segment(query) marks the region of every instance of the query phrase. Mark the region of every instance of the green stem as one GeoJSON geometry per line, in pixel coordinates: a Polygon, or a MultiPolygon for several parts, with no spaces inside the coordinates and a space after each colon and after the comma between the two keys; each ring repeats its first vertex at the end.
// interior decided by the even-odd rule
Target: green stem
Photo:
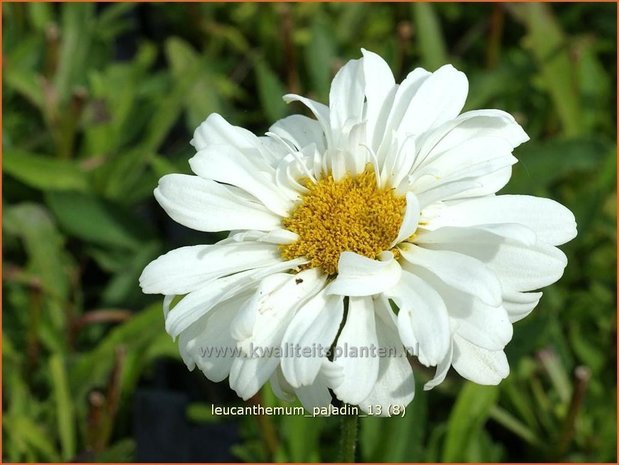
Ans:
{"type": "Polygon", "coordinates": [[[342,421],[340,443],[340,458],[339,462],[344,463],[354,463],[355,461],[356,446],[357,442],[358,419],[357,415],[350,415],[348,416],[343,416],[342,421]]]}

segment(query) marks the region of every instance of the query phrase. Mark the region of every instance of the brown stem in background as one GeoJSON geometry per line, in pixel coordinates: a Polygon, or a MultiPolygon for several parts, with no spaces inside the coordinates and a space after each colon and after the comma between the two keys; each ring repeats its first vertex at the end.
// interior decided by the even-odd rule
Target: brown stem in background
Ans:
{"type": "Polygon", "coordinates": [[[46,45],[45,49],[44,68],[43,75],[48,79],[52,79],[56,72],[58,67],[59,55],[60,32],[57,25],[52,23],[47,26],[45,30],[45,39],[46,45]]]}
{"type": "Polygon", "coordinates": [[[574,387],[567,415],[564,424],[563,430],[559,441],[558,450],[558,458],[564,457],[573,438],[575,433],[575,425],[578,414],[582,407],[587,387],[591,377],[591,370],[585,366],[578,366],[574,372],[574,387]]]}
{"type": "MultiPolygon", "coordinates": [[[[278,449],[279,445],[277,432],[273,424],[270,416],[266,415],[257,415],[255,416],[259,429],[262,434],[268,450],[269,456],[267,461],[272,461],[278,449]]],[[[262,402],[262,397],[261,392],[259,392],[249,399],[248,403],[251,405],[260,405],[262,402]]]]}
{"type": "Polygon", "coordinates": [[[407,50],[410,48],[411,44],[410,44],[413,34],[413,27],[410,21],[400,21],[397,25],[397,62],[396,67],[398,75],[402,73],[407,54],[407,50]]]}
{"type": "Polygon", "coordinates": [[[112,423],[117,413],[120,401],[122,376],[127,353],[127,349],[124,345],[120,345],[115,348],[115,360],[114,367],[111,374],[106,395],[108,406],[108,414],[112,423]]]}
{"type": "Polygon", "coordinates": [[[129,319],[133,314],[131,311],[122,309],[97,309],[95,310],[89,311],[80,317],[74,320],[71,329],[71,340],[75,340],[76,336],[83,327],[93,324],[104,323],[112,323],[123,322],[129,319]]]}
{"type": "Polygon", "coordinates": [[[505,12],[503,5],[499,4],[494,4],[490,21],[490,27],[488,45],[486,52],[486,64],[487,68],[492,69],[496,67],[499,61],[502,37],[504,28],[505,12]]]}
{"type": "Polygon", "coordinates": [[[120,402],[122,377],[126,356],[126,350],[125,346],[120,345],[115,348],[115,357],[114,364],[105,392],[98,390],[92,391],[88,396],[89,409],[87,419],[87,429],[86,436],[87,448],[92,451],[99,452],[103,450],[108,446],[112,433],[120,402]]]}
{"type": "Polygon", "coordinates": [[[3,272],[2,277],[3,281],[27,285],[32,288],[40,290],[42,289],[42,285],[39,277],[28,273],[22,268],[14,264],[10,263],[4,263],[3,266],[3,272]]]}
{"type": "Polygon", "coordinates": [[[83,87],[76,87],[72,92],[68,108],[69,111],[63,113],[63,117],[59,121],[59,129],[61,133],[60,142],[61,140],[60,153],[60,157],[67,159],[72,158],[74,150],[75,139],[84,108],[88,98],[87,90],[83,87]]]}
{"type": "Polygon", "coordinates": [[[106,400],[104,394],[97,390],[89,392],[88,399],[88,410],[86,424],[86,449],[89,451],[99,452],[105,448],[101,443],[102,436],[99,432],[105,415],[106,400]]]}
{"type": "Polygon", "coordinates": [[[40,351],[40,347],[38,334],[38,330],[42,306],[42,289],[39,287],[32,287],[30,297],[30,312],[28,324],[27,341],[27,360],[28,368],[27,373],[34,373],[37,365],[40,351]]]}

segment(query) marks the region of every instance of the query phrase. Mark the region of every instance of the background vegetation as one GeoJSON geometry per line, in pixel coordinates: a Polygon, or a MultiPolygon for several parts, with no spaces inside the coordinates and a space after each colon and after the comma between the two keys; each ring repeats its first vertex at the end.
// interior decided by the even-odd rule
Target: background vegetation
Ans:
{"type": "MultiPolygon", "coordinates": [[[[217,241],[217,234],[197,233],[175,225],[153,201],[152,191],[161,175],[187,171],[192,130],[211,112],[219,112],[232,122],[262,134],[275,119],[302,108],[285,106],[280,96],[292,90],[326,102],[330,78],[346,60],[359,57],[361,46],[380,53],[392,66],[398,82],[416,65],[433,70],[449,61],[467,73],[471,86],[467,108],[502,108],[514,114],[532,138],[515,152],[520,161],[507,191],[553,197],[576,213],[580,235],[564,248],[570,261],[562,281],[548,288],[536,312],[515,326],[515,338],[507,348],[513,374],[498,387],[479,387],[454,375],[430,393],[419,389],[404,418],[362,418],[359,461],[616,461],[616,4],[582,4],[11,4],[3,3],[3,365],[3,461],[138,460],[332,461],[335,457],[338,418],[268,417],[212,418],[209,405],[242,404],[225,385],[208,383],[200,374],[187,372],[164,329],[160,298],[142,295],[136,281],[143,267],[160,253],[182,245],[217,241]]],[[[268,387],[250,402],[279,405],[268,387]]],[[[432,373],[417,365],[414,370],[420,386],[432,373]]]]}

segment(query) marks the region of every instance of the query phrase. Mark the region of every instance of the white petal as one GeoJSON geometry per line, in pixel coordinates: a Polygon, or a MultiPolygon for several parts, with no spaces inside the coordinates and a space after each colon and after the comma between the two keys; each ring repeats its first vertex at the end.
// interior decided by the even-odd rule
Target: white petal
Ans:
{"type": "Polygon", "coordinates": [[[267,132],[264,136],[257,137],[260,143],[260,151],[265,162],[270,166],[275,166],[281,159],[292,151],[293,151],[293,147],[289,143],[278,136],[272,133],[267,132]]]}
{"type": "Polygon", "coordinates": [[[304,386],[294,390],[296,394],[307,411],[313,412],[315,408],[322,408],[327,407],[331,404],[332,396],[329,389],[339,385],[343,379],[342,369],[327,359],[324,358],[318,374],[313,384],[309,386],[304,386]]]}
{"type": "MultiPolygon", "coordinates": [[[[429,190],[438,188],[443,185],[452,184],[459,182],[468,181],[473,187],[442,196],[436,200],[448,200],[454,198],[465,198],[493,194],[507,183],[511,174],[511,167],[518,160],[509,153],[510,149],[503,152],[498,151],[498,144],[491,144],[492,154],[486,158],[470,156],[464,148],[457,156],[464,162],[456,163],[451,160],[440,159],[415,172],[415,176],[421,176],[420,181],[426,180],[425,184],[412,179],[407,182],[412,186],[415,192],[422,194],[429,190]],[[445,161],[446,165],[441,164],[445,161]]],[[[476,149],[472,147],[467,147],[475,153],[483,155],[482,149],[476,149]]],[[[484,141],[484,145],[489,142],[484,141]]]]}
{"type": "Polygon", "coordinates": [[[406,211],[398,235],[391,245],[391,247],[408,238],[416,231],[419,221],[421,211],[418,199],[413,193],[409,192],[406,195],[406,211]]]}
{"type": "Polygon", "coordinates": [[[513,147],[502,138],[491,136],[489,137],[480,137],[465,141],[459,146],[450,149],[436,155],[432,154],[427,158],[432,157],[430,161],[423,163],[421,167],[416,167],[414,171],[415,177],[420,177],[428,173],[434,175],[441,182],[484,176],[516,163],[517,159],[511,155],[513,147]]]}
{"type": "Polygon", "coordinates": [[[420,134],[428,130],[456,117],[464,105],[468,91],[468,81],[464,73],[457,70],[451,65],[444,65],[425,79],[411,98],[405,113],[396,132],[403,134],[420,134]]]}
{"type": "MultiPolygon", "coordinates": [[[[145,293],[175,294],[179,295],[188,293],[215,279],[242,271],[254,269],[262,269],[283,264],[277,244],[254,241],[238,242],[227,239],[215,244],[209,245],[187,246],[175,249],[159,257],[145,267],[140,278],[140,285],[145,293]]],[[[284,265],[284,270],[295,266],[288,266],[284,265]]]]}
{"type": "Polygon", "coordinates": [[[199,177],[179,174],[169,174],[160,179],[158,187],[154,191],[155,198],[173,220],[192,229],[211,232],[235,229],[248,229],[271,230],[281,226],[281,218],[269,211],[257,201],[252,199],[237,188],[210,180],[203,179],[199,177]]]}
{"type": "Polygon", "coordinates": [[[445,304],[451,322],[451,332],[485,349],[492,350],[502,350],[512,338],[513,328],[505,308],[501,305],[491,306],[482,302],[476,297],[456,289],[444,283],[436,276],[426,270],[417,270],[418,276],[426,282],[439,293],[445,304]]]}
{"type": "Polygon", "coordinates": [[[264,356],[266,357],[253,358],[237,357],[233,362],[230,371],[229,382],[231,387],[243,400],[247,400],[256,394],[258,391],[273,374],[279,363],[279,358],[272,356],[264,356]]]}
{"type": "Polygon", "coordinates": [[[412,244],[401,244],[400,249],[403,257],[408,262],[426,269],[435,274],[447,284],[466,293],[476,296],[482,301],[490,305],[497,306],[501,304],[501,285],[495,274],[479,260],[463,254],[444,250],[433,250],[416,246],[412,244]]]}
{"type": "Polygon", "coordinates": [[[269,129],[269,131],[290,142],[299,150],[313,143],[317,146],[320,151],[323,151],[325,147],[325,138],[324,133],[318,121],[312,119],[302,115],[291,115],[274,123],[269,129]]]}
{"type": "Polygon", "coordinates": [[[385,155],[382,170],[381,176],[385,184],[396,188],[397,192],[407,192],[410,188],[400,189],[401,185],[406,185],[411,171],[417,156],[416,143],[416,137],[412,136],[400,137],[395,136],[391,139],[393,144],[391,150],[385,155]]]}
{"type": "Polygon", "coordinates": [[[443,201],[460,197],[465,197],[473,194],[470,193],[482,190],[485,187],[480,178],[467,178],[467,179],[451,181],[439,183],[435,183],[432,187],[417,193],[417,197],[419,201],[422,210],[434,204],[439,201],[443,201]]]}
{"type": "Polygon", "coordinates": [[[314,409],[327,407],[331,404],[332,400],[331,394],[327,386],[320,382],[316,382],[313,384],[295,389],[295,393],[304,407],[309,412],[313,412],[314,409]]]}
{"type": "Polygon", "coordinates": [[[290,402],[294,401],[294,389],[288,383],[282,373],[280,368],[277,368],[273,374],[270,379],[271,386],[274,393],[278,398],[285,401],[290,402]]]}
{"type": "Polygon", "coordinates": [[[284,273],[269,276],[260,283],[254,297],[241,312],[252,315],[253,324],[249,335],[233,329],[233,336],[244,345],[251,343],[257,346],[279,347],[288,324],[293,317],[299,306],[303,305],[319,291],[323,288],[326,276],[316,268],[312,268],[293,275],[284,273]]]}
{"type": "Polygon", "coordinates": [[[339,296],[328,296],[325,291],[321,291],[304,305],[300,308],[290,323],[284,335],[282,342],[282,347],[299,347],[302,356],[286,357],[282,359],[282,372],[292,387],[297,387],[304,385],[309,385],[313,383],[320,369],[324,356],[321,352],[320,348],[327,350],[334,341],[343,319],[343,298],[339,296]],[[309,356],[304,356],[302,351],[314,348],[319,348],[309,356]]]}
{"type": "Polygon", "coordinates": [[[250,158],[240,151],[233,147],[224,145],[209,145],[208,147],[200,151],[188,161],[194,173],[206,179],[210,179],[236,186],[252,195],[262,202],[268,209],[281,216],[286,216],[292,204],[275,186],[275,173],[274,169],[257,157],[250,158]]]}
{"type": "Polygon", "coordinates": [[[448,226],[469,226],[500,223],[517,223],[526,226],[535,232],[539,240],[552,245],[560,245],[576,237],[576,225],[573,213],[560,204],[552,200],[548,199],[522,195],[499,195],[467,200],[451,205],[445,206],[438,217],[432,219],[433,227],[448,226]]]}
{"type": "Polygon", "coordinates": [[[369,146],[376,150],[381,142],[387,117],[381,117],[381,111],[385,106],[386,101],[391,106],[391,100],[395,94],[395,81],[392,73],[387,63],[378,55],[372,52],[362,49],[363,57],[362,61],[365,85],[367,124],[366,132],[369,146]],[[391,99],[388,97],[391,93],[391,99]]]}
{"type": "Polygon", "coordinates": [[[542,292],[519,292],[508,290],[503,290],[503,305],[507,312],[510,320],[512,323],[520,320],[527,316],[537,305],[542,296],[542,292]]]}
{"type": "Polygon", "coordinates": [[[321,127],[325,135],[327,143],[327,147],[332,146],[331,142],[332,138],[331,134],[330,111],[329,107],[325,105],[308,98],[303,97],[295,94],[285,94],[282,99],[287,103],[290,103],[294,101],[298,101],[302,103],[313,113],[321,127]]]}
{"type": "Polygon", "coordinates": [[[352,405],[356,405],[363,401],[372,391],[377,380],[379,368],[379,358],[370,356],[354,357],[353,351],[365,350],[369,352],[371,346],[377,347],[378,343],[375,324],[374,305],[371,297],[350,297],[346,322],[337,341],[336,353],[338,346],[343,353],[340,357],[334,358],[333,362],[343,370],[343,383],[333,389],[339,399],[352,405]]]}
{"type": "Polygon", "coordinates": [[[178,343],[179,353],[188,370],[193,371],[196,365],[194,352],[199,352],[199,348],[196,343],[196,340],[204,329],[204,322],[198,321],[197,323],[191,326],[180,335],[178,343]]]}
{"type": "Polygon", "coordinates": [[[181,354],[185,353],[184,360],[188,354],[192,360],[205,375],[209,379],[214,382],[220,382],[228,376],[233,361],[236,357],[236,341],[231,337],[230,330],[231,323],[234,318],[239,307],[243,306],[250,294],[246,293],[234,297],[218,305],[210,312],[180,334],[179,339],[179,346],[181,354]]]}
{"type": "Polygon", "coordinates": [[[301,200],[301,195],[305,194],[309,191],[302,182],[308,179],[315,182],[316,177],[313,172],[313,160],[306,156],[300,152],[294,152],[287,155],[280,160],[276,166],[275,179],[277,189],[288,198],[294,202],[301,200]]]}
{"type": "MultiPolygon", "coordinates": [[[[274,331],[280,328],[262,324],[256,329],[256,323],[259,318],[263,324],[266,320],[272,320],[268,323],[279,324],[284,317],[291,317],[288,306],[272,306],[264,319],[257,310],[260,308],[274,296],[277,297],[279,292],[291,279],[292,275],[285,273],[276,273],[263,278],[255,290],[252,299],[248,301],[246,305],[241,308],[231,326],[231,333],[233,338],[238,341],[238,346],[248,356],[253,353],[253,347],[263,352],[264,348],[262,345],[265,339],[273,339],[274,331]],[[254,337],[254,332],[258,333],[259,338],[254,337]]],[[[267,351],[274,352],[274,348],[268,347],[267,351]]]]}
{"type": "Polygon", "coordinates": [[[338,275],[328,288],[328,293],[349,296],[366,296],[380,293],[392,287],[399,281],[401,272],[401,267],[391,252],[382,252],[379,256],[379,260],[374,260],[353,252],[343,252],[340,256],[338,264],[338,275]]]}
{"type": "Polygon", "coordinates": [[[477,163],[481,161],[509,155],[515,147],[528,140],[528,136],[509,114],[494,110],[481,110],[465,113],[420,137],[418,141],[419,147],[419,154],[415,168],[420,169],[433,165],[440,172],[456,171],[467,164],[477,163]]]}
{"type": "Polygon", "coordinates": [[[401,281],[395,287],[384,294],[393,300],[399,306],[398,319],[398,329],[402,340],[407,347],[414,347],[421,363],[427,366],[436,364],[443,359],[449,347],[451,337],[447,310],[440,294],[419,277],[403,270],[401,281]],[[414,339],[410,338],[411,332],[414,339]]]}
{"type": "Polygon", "coordinates": [[[392,133],[396,133],[409,109],[411,102],[421,87],[430,77],[431,73],[422,68],[417,68],[410,72],[407,76],[397,88],[384,130],[385,136],[389,136],[383,142],[379,151],[379,161],[382,162],[383,146],[389,145],[392,133]]]}
{"type": "Polygon", "coordinates": [[[272,244],[290,244],[296,241],[299,237],[296,233],[283,229],[276,229],[268,232],[251,230],[245,230],[241,232],[237,232],[231,231],[229,238],[234,241],[251,241],[264,242],[272,244]]]}
{"type": "Polygon", "coordinates": [[[365,85],[363,72],[362,59],[349,61],[338,71],[333,80],[331,86],[329,96],[330,119],[332,131],[335,134],[345,128],[361,122],[363,109],[365,85]]]}
{"type": "Polygon", "coordinates": [[[393,406],[406,406],[413,400],[415,389],[413,373],[411,366],[406,356],[399,337],[397,328],[394,323],[391,314],[391,309],[384,305],[381,298],[376,304],[377,317],[376,322],[377,339],[379,347],[386,352],[380,357],[378,378],[373,390],[367,398],[358,405],[365,411],[371,406],[381,405],[382,416],[390,416],[393,406]]]}
{"type": "Polygon", "coordinates": [[[454,355],[453,366],[458,373],[465,378],[483,385],[495,385],[508,376],[510,371],[507,359],[503,351],[489,351],[481,348],[463,339],[456,335],[454,338],[454,355]]]}
{"type": "MultiPolygon", "coordinates": [[[[535,233],[527,227],[518,224],[510,223],[502,224],[490,224],[471,227],[441,227],[435,230],[420,229],[415,237],[415,244],[424,245],[430,248],[436,246],[440,248],[441,244],[468,243],[476,243],[485,244],[498,242],[502,242],[506,239],[518,242],[527,246],[534,246],[537,241],[535,233]]],[[[430,221],[425,227],[434,226],[434,222],[430,221]]]]}
{"type": "Polygon", "coordinates": [[[258,139],[253,133],[241,127],[234,126],[229,123],[219,114],[213,113],[195,130],[193,138],[190,142],[195,148],[198,151],[202,150],[209,145],[228,145],[242,149],[251,149],[255,150],[259,144],[258,139]]]}
{"type": "Polygon", "coordinates": [[[163,309],[164,319],[168,317],[167,316],[169,312],[173,302],[177,295],[173,294],[169,294],[171,295],[164,295],[163,305],[163,309]]]}
{"type": "Polygon", "coordinates": [[[490,350],[502,350],[512,338],[513,328],[506,311],[502,305],[496,306],[487,305],[472,295],[457,290],[440,282],[437,277],[425,274],[420,277],[426,280],[439,292],[445,303],[450,318],[456,321],[454,325],[456,334],[482,348],[490,350]]]}
{"type": "Polygon", "coordinates": [[[515,223],[504,223],[500,224],[492,224],[480,225],[475,228],[498,236],[518,242],[528,246],[532,246],[536,244],[537,240],[537,237],[534,231],[523,225],[515,223]]]}
{"type": "Polygon", "coordinates": [[[464,230],[467,228],[450,228],[453,237],[450,243],[446,240],[438,244],[426,244],[425,248],[439,249],[443,252],[447,250],[464,254],[482,262],[496,274],[503,288],[518,291],[529,291],[547,286],[555,282],[562,276],[567,260],[564,253],[555,247],[544,243],[538,243],[534,245],[528,245],[488,233],[484,231],[476,231],[478,235],[486,233],[486,241],[476,241],[466,240],[464,230]],[[456,236],[456,230],[463,231],[456,236]]]}
{"type": "Polygon", "coordinates": [[[486,175],[472,178],[479,184],[479,187],[469,190],[463,191],[461,194],[452,196],[451,199],[460,199],[473,198],[485,196],[494,195],[508,183],[512,174],[512,166],[506,166],[490,173],[486,175]]]}
{"type": "Polygon", "coordinates": [[[469,178],[479,185],[475,188],[453,193],[449,198],[467,198],[491,194],[495,193],[507,183],[511,175],[511,165],[517,161],[511,154],[515,147],[529,138],[509,114],[493,110],[481,110],[464,114],[421,136],[418,141],[419,152],[413,170],[413,178],[411,182],[417,192],[422,192],[441,183],[446,183],[460,179],[469,178]],[[435,183],[423,186],[418,185],[426,175],[431,175],[436,179],[435,183]]]}
{"type": "Polygon", "coordinates": [[[349,173],[354,175],[361,174],[364,170],[369,162],[370,154],[366,145],[366,123],[362,122],[352,126],[342,145],[346,150],[346,165],[349,173]]]}
{"type": "Polygon", "coordinates": [[[210,245],[203,245],[182,247],[171,251],[161,256],[145,267],[139,279],[143,293],[178,294],[183,294],[193,291],[210,280],[241,271],[273,265],[281,261],[278,247],[270,244],[254,242],[233,242],[210,245]]]}
{"type": "Polygon", "coordinates": [[[211,281],[199,289],[188,294],[168,314],[166,321],[166,330],[172,337],[176,337],[201,317],[207,313],[217,304],[256,285],[264,277],[280,271],[294,268],[304,263],[304,260],[293,260],[286,262],[281,262],[274,265],[262,268],[238,273],[211,281]]]}
{"type": "Polygon", "coordinates": [[[430,390],[437,386],[443,382],[451,366],[453,357],[453,343],[454,342],[450,341],[450,346],[447,353],[443,359],[439,363],[436,370],[435,375],[433,378],[424,384],[424,391],[430,390]]]}
{"type": "MultiPolygon", "coordinates": [[[[237,358],[232,365],[230,373],[230,386],[241,397],[245,400],[254,395],[270,377],[279,364],[280,360],[278,353],[284,332],[296,309],[315,293],[324,284],[324,277],[315,269],[310,269],[294,275],[273,275],[263,280],[253,297],[241,313],[254,313],[254,324],[250,338],[239,342],[245,346],[251,344],[256,350],[260,350],[259,356],[255,357],[253,351],[246,357],[237,358]]],[[[233,322],[232,336],[238,340],[240,332],[235,330],[233,322]]]]}
{"type": "MultiPolygon", "coordinates": [[[[419,154],[416,164],[416,168],[431,161],[437,157],[449,154],[457,156],[458,148],[469,141],[482,137],[497,137],[502,139],[510,146],[514,148],[529,139],[524,131],[511,115],[505,112],[497,110],[477,110],[463,113],[453,120],[447,121],[439,127],[422,135],[418,140],[419,154]]],[[[485,157],[483,153],[479,155],[485,157]]]]}
{"type": "Polygon", "coordinates": [[[178,336],[210,311],[218,304],[233,296],[246,290],[257,284],[250,278],[256,271],[252,270],[216,280],[198,290],[191,292],[186,296],[169,312],[165,324],[166,330],[174,339],[178,336]]]}

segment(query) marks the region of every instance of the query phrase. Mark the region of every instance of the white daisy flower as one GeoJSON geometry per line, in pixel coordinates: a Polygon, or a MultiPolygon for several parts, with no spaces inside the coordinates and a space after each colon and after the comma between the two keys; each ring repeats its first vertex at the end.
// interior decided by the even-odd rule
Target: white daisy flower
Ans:
{"type": "Polygon", "coordinates": [[[212,115],[198,127],[191,142],[198,152],[189,162],[194,175],[164,175],[154,193],[157,200],[174,221],[199,231],[232,231],[228,238],[215,244],[183,247],[161,256],[146,267],[139,281],[144,292],[164,294],[165,331],[179,340],[180,353],[190,370],[197,366],[213,382],[229,378],[230,385],[243,400],[252,397],[269,379],[276,394],[286,399],[296,395],[308,409],[331,404],[333,394],[342,401],[363,408],[380,405],[386,415],[392,405],[407,405],[414,396],[413,373],[405,350],[427,366],[436,366],[436,376],[424,386],[427,390],[442,382],[451,366],[463,377],[481,384],[497,384],[510,373],[504,349],[512,336],[512,324],[532,312],[543,293],[534,291],[558,281],[568,261],[557,246],[576,237],[574,214],[555,201],[523,195],[495,195],[510,179],[514,148],[529,139],[511,115],[495,109],[461,113],[468,91],[467,77],[449,64],[432,73],[417,67],[398,86],[387,64],[376,54],[363,50],[363,58],[346,63],[332,81],[328,106],[297,95],[285,95],[286,102],[300,101],[312,111],[316,119],[294,114],[275,123],[263,138],[212,115]],[[182,299],[168,312],[173,297],[183,295],[182,299]],[[334,347],[332,354],[320,349],[334,347]]]}

